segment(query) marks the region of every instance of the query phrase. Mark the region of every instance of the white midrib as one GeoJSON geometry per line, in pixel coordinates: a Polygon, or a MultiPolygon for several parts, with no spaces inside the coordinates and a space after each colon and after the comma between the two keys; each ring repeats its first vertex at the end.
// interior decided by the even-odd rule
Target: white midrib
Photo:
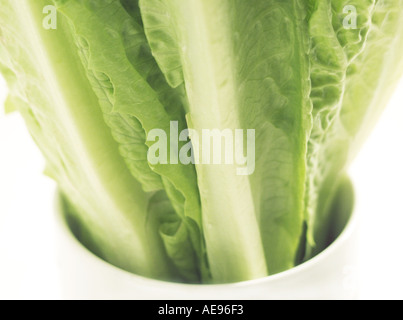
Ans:
{"type": "MultiPolygon", "coordinates": [[[[60,122],[69,137],[74,143],[74,150],[81,166],[80,171],[86,178],[91,189],[87,190],[93,195],[98,195],[99,202],[94,204],[100,209],[95,214],[101,215],[106,212],[114,216],[114,224],[123,226],[122,233],[125,230],[130,230],[129,226],[134,224],[126,217],[128,215],[116,201],[111,193],[110,187],[108,187],[107,182],[102,180],[102,175],[97,169],[101,169],[93,158],[79,133],[83,128],[77,127],[77,120],[70,110],[72,106],[68,105],[65,95],[68,95],[55,74],[51,63],[52,59],[44,49],[43,40],[40,34],[37,18],[39,16],[34,16],[34,12],[43,9],[38,5],[29,0],[19,0],[14,3],[19,6],[15,10],[20,13],[21,19],[22,29],[30,34],[25,38],[33,44],[30,47],[36,50],[31,54],[35,56],[43,72],[48,91],[54,104],[55,112],[60,122]]],[[[136,252],[136,257],[139,261],[138,265],[142,265],[147,264],[147,255],[144,251],[144,243],[136,232],[130,232],[131,246],[136,252]]],[[[94,221],[103,218],[100,216],[93,216],[94,221]]],[[[91,209],[87,214],[94,214],[91,209]]]]}
{"type": "MultiPolygon", "coordinates": [[[[229,129],[233,130],[241,128],[237,112],[237,92],[234,57],[231,43],[232,38],[226,2],[213,0],[174,0],[177,6],[179,25],[184,26],[181,30],[181,54],[190,109],[189,115],[190,123],[200,136],[203,129],[229,129]]],[[[202,208],[202,218],[209,262],[214,281],[224,282],[248,280],[266,276],[268,272],[253,200],[249,177],[236,175],[236,165],[201,165],[196,165],[202,208]]]]}

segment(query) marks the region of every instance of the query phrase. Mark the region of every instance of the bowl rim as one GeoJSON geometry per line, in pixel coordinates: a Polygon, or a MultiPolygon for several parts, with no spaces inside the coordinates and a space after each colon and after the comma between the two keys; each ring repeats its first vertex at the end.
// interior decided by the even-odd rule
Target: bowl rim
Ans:
{"type": "Polygon", "coordinates": [[[91,258],[92,261],[101,265],[111,273],[118,273],[122,276],[126,277],[130,282],[146,285],[151,287],[156,286],[160,288],[173,289],[179,289],[183,288],[200,290],[207,289],[224,290],[254,286],[260,284],[268,284],[280,281],[286,278],[292,277],[305,271],[319,264],[330,256],[333,252],[338,250],[352,235],[358,224],[358,214],[355,202],[352,211],[345,226],[337,238],[325,249],[310,259],[292,268],[273,275],[261,278],[239,282],[218,284],[198,284],[171,282],[164,280],[159,280],[145,277],[122,269],[110,263],[99,257],[84,246],[77,238],[69,226],[65,215],[62,209],[60,193],[57,190],[55,200],[55,222],[57,227],[63,231],[63,238],[71,240],[71,245],[76,252],[77,250],[91,258]]]}

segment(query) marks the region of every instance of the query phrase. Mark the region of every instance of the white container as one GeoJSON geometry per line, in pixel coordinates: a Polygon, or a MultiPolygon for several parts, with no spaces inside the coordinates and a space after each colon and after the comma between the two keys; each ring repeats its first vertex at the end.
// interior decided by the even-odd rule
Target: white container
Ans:
{"type": "Polygon", "coordinates": [[[59,261],[63,294],[63,299],[87,299],[174,300],[178,299],[185,300],[263,300],[306,299],[311,300],[334,299],[358,299],[358,290],[356,276],[357,238],[357,213],[353,214],[341,235],[324,251],[312,259],[292,269],[279,274],[256,280],[232,284],[216,285],[192,285],[172,283],[154,280],[135,275],[120,269],[100,259],[85,248],[74,236],[70,230],[62,213],[57,211],[57,226],[59,261]]]}

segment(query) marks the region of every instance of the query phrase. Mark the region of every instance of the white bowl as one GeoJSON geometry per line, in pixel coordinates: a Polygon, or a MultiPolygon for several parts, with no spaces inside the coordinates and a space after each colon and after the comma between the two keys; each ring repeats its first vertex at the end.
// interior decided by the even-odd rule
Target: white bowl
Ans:
{"type": "Polygon", "coordinates": [[[162,300],[263,300],[305,299],[310,300],[335,299],[358,299],[358,288],[355,276],[358,238],[357,233],[357,213],[353,213],[347,225],[341,234],[328,248],[312,259],[290,270],[271,276],[256,280],[232,284],[214,285],[194,285],[165,282],[146,278],[124,271],[102,260],[86,249],[74,236],[70,230],[62,212],[58,209],[57,216],[57,229],[60,271],[63,294],[63,299],[99,299],[162,300]]]}

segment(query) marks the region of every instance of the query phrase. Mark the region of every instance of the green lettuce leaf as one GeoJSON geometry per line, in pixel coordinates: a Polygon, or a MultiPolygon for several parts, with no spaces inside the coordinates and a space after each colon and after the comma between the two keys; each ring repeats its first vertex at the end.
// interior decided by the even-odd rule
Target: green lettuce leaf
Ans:
{"type": "Polygon", "coordinates": [[[34,139],[46,157],[48,164],[47,172],[57,181],[62,193],[68,198],[75,213],[88,232],[87,238],[94,242],[104,258],[122,268],[145,276],[163,279],[171,279],[177,277],[176,272],[172,267],[159,234],[161,222],[148,217],[148,210],[153,194],[144,192],[140,183],[131,175],[105,122],[98,101],[77,53],[76,48],[64,18],[59,15],[57,31],[42,28],[42,9],[53,2],[42,0],[9,1],[1,0],[0,5],[2,9],[0,13],[1,31],[1,59],[2,69],[6,68],[6,72],[13,104],[23,115],[34,139]]]}
{"type": "Polygon", "coordinates": [[[332,221],[330,206],[339,181],[343,176],[385,107],[403,71],[401,55],[403,48],[403,23],[401,16],[403,9],[403,1],[383,0],[378,1],[372,0],[351,1],[343,0],[334,0],[330,1],[318,1],[317,11],[313,13],[310,22],[310,29],[317,30],[313,39],[311,52],[312,70],[311,74],[312,84],[311,98],[314,105],[314,125],[309,142],[307,192],[306,210],[309,228],[309,243],[305,259],[307,259],[323,250],[326,246],[327,231],[332,221]],[[347,29],[342,25],[346,16],[342,9],[348,5],[354,5],[358,13],[357,29],[347,29]],[[328,31],[314,27],[315,19],[326,19],[319,24],[328,26],[328,31]],[[323,38],[328,39],[329,46],[323,38]]]}
{"type": "Polygon", "coordinates": [[[196,165],[201,198],[204,232],[211,271],[214,279],[219,282],[248,280],[284,270],[293,266],[302,230],[305,171],[305,153],[310,126],[309,79],[306,35],[304,26],[305,8],[300,1],[255,1],[253,6],[244,1],[222,1],[140,0],[144,26],[153,53],[168,82],[174,87],[185,82],[189,108],[188,126],[200,133],[204,129],[255,129],[257,133],[256,142],[256,166],[254,176],[237,176],[236,166],[196,165]]]}
{"type": "MultiPolygon", "coordinates": [[[[88,76],[97,95],[107,123],[120,147],[120,151],[134,177],[140,181],[146,191],[166,190],[180,218],[187,227],[201,270],[206,263],[203,252],[203,245],[201,235],[201,222],[200,204],[194,167],[190,165],[167,166],[162,164],[152,165],[147,162],[148,146],[154,143],[146,140],[148,133],[155,128],[170,132],[170,121],[178,121],[179,130],[186,128],[182,98],[184,94],[183,88],[173,89],[166,83],[163,76],[151,54],[142,28],[119,1],[97,1],[84,2],[70,1],[56,1],[59,10],[69,19],[71,30],[80,51],[80,55],[87,70],[88,76]],[[110,16],[111,10],[115,15],[110,16]],[[103,52],[101,56],[98,52],[103,52]]],[[[169,153],[178,152],[172,148],[169,153]]],[[[189,259],[193,259],[193,255],[188,255],[189,259]]]]}

